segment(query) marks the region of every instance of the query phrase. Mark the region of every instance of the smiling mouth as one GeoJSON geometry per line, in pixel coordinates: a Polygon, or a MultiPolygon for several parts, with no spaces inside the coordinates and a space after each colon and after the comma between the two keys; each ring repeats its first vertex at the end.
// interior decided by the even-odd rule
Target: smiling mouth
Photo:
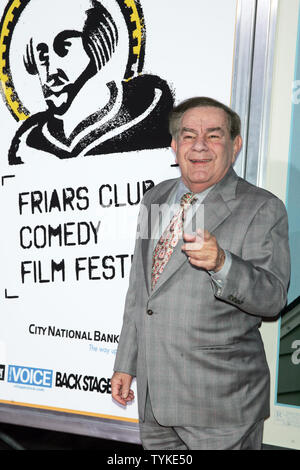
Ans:
{"type": "Polygon", "coordinates": [[[203,164],[201,165],[209,163],[213,160],[211,159],[200,159],[202,160],[196,159],[190,159],[189,161],[193,164],[203,164]]]}

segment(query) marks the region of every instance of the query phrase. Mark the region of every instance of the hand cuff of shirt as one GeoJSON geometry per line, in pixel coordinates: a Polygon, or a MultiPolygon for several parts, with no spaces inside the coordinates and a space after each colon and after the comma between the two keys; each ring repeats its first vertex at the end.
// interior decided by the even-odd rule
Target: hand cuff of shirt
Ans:
{"type": "Polygon", "coordinates": [[[222,289],[223,286],[226,279],[231,266],[232,260],[230,251],[224,250],[225,256],[225,261],[223,267],[217,272],[212,271],[208,271],[214,284],[215,284],[218,290],[222,289]]]}

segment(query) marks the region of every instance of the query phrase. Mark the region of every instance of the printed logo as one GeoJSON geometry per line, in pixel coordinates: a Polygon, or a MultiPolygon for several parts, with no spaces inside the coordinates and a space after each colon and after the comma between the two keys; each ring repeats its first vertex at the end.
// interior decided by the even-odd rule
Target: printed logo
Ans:
{"type": "Polygon", "coordinates": [[[52,388],[52,380],[53,372],[52,370],[37,368],[28,367],[13,365],[8,365],[8,376],[7,381],[11,383],[20,384],[30,386],[35,386],[39,387],[52,388]]]}
{"type": "Polygon", "coordinates": [[[5,376],[5,365],[0,365],[0,380],[4,380],[5,376]]]}
{"type": "Polygon", "coordinates": [[[171,140],[168,129],[168,115],[173,105],[174,98],[167,82],[155,74],[143,73],[146,36],[145,20],[140,0],[10,0],[3,15],[0,26],[0,79],[6,104],[15,120],[22,123],[18,128],[9,151],[9,161],[11,165],[25,163],[28,156],[28,149],[42,151],[61,159],[69,159],[75,157],[126,152],[169,147],[171,140]]]}
{"type": "Polygon", "coordinates": [[[94,392],[111,394],[111,387],[110,378],[99,378],[95,376],[76,374],[72,373],[68,374],[64,372],[56,372],[55,385],[56,387],[65,388],[72,390],[80,390],[94,392]]]}

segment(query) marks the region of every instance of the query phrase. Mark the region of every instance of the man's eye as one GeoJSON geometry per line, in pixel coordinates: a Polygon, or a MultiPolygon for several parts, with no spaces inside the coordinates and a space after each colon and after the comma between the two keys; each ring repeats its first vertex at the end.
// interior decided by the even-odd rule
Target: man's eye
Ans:
{"type": "Polygon", "coordinates": [[[49,56],[48,52],[49,52],[47,44],[41,43],[37,45],[38,58],[41,64],[42,65],[46,65],[48,62],[49,56]]]}
{"type": "Polygon", "coordinates": [[[41,65],[46,65],[48,61],[48,53],[44,52],[40,52],[39,55],[39,60],[41,65]]]}
{"type": "Polygon", "coordinates": [[[212,134],[208,136],[208,138],[214,140],[214,139],[218,139],[221,137],[218,135],[212,134]]]}
{"type": "Polygon", "coordinates": [[[70,41],[65,41],[63,44],[63,48],[67,51],[68,51],[72,44],[70,41]]]}
{"type": "Polygon", "coordinates": [[[184,135],[183,138],[185,140],[189,140],[194,138],[194,136],[192,135],[184,135]]]}
{"type": "Polygon", "coordinates": [[[62,41],[58,42],[55,46],[55,49],[57,53],[60,57],[64,57],[67,55],[72,44],[71,41],[70,41],[64,40],[66,41],[62,41]]]}

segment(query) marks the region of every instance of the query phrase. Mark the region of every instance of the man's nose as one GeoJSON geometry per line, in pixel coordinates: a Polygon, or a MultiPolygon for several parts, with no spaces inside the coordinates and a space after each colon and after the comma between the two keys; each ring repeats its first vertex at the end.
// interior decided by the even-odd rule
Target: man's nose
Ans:
{"type": "Polygon", "coordinates": [[[52,54],[49,57],[47,65],[47,80],[48,82],[54,80],[56,80],[60,78],[67,81],[67,77],[63,70],[60,67],[61,65],[58,57],[56,57],[56,54],[52,54]]]}
{"type": "Polygon", "coordinates": [[[57,75],[58,71],[58,67],[56,63],[53,59],[49,57],[46,70],[47,72],[47,78],[48,82],[50,80],[57,75]]]}
{"type": "Polygon", "coordinates": [[[206,141],[205,136],[198,135],[194,140],[193,145],[193,150],[200,152],[200,151],[204,151],[208,150],[208,146],[206,141]]]}
{"type": "Polygon", "coordinates": [[[68,78],[62,69],[55,67],[47,68],[47,81],[48,83],[53,82],[57,85],[61,84],[68,80],[68,78]]]}

